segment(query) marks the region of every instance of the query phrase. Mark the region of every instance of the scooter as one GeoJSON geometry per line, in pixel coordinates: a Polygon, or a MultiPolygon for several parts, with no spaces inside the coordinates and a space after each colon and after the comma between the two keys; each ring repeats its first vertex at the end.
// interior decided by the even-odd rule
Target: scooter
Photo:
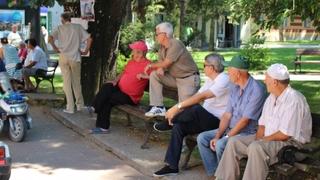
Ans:
{"type": "Polygon", "coordinates": [[[0,72],[0,84],[2,89],[5,93],[0,95],[0,132],[8,131],[10,139],[15,142],[22,142],[26,136],[27,132],[27,129],[31,129],[32,125],[32,119],[29,113],[29,107],[26,101],[28,97],[18,92],[14,92],[10,83],[8,74],[5,72],[0,72]]]}

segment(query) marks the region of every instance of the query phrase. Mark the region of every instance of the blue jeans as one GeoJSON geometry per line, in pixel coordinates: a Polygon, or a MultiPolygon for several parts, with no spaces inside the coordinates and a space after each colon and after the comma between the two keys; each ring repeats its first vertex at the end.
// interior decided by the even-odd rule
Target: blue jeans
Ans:
{"type": "Polygon", "coordinates": [[[213,176],[215,172],[219,162],[221,158],[227,142],[228,140],[229,139],[224,136],[218,140],[215,147],[216,151],[212,151],[210,148],[210,142],[215,136],[218,131],[218,128],[214,130],[206,131],[199,134],[197,138],[198,147],[204,166],[208,176],[213,176]]]}

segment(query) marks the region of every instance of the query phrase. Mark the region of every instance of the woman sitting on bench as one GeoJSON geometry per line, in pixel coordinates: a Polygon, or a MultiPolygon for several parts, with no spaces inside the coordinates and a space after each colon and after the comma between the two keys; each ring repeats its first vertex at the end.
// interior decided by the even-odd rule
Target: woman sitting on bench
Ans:
{"type": "Polygon", "coordinates": [[[147,65],[151,63],[146,57],[147,50],[148,50],[147,46],[144,41],[137,41],[129,45],[130,49],[132,49],[132,58],[125,67],[123,72],[114,80],[103,85],[102,87],[94,99],[92,105],[93,106],[88,109],[92,112],[97,113],[96,127],[90,130],[90,133],[95,134],[108,133],[110,125],[110,115],[112,107],[116,105],[125,104],[133,105],[138,104],[148,83],[149,75],[144,73],[144,69],[147,65]]]}

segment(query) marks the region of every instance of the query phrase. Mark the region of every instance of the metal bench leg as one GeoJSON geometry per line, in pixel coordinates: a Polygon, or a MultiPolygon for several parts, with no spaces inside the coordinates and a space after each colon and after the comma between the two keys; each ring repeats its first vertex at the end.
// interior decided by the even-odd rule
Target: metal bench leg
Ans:
{"type": "Polygon", "coordinates": [[[151,121],[144,121],[145,123],[146,133],[144,138],[144,142],[141,146],[141,149],[148,149],[151,148],[147,145],[149,141],[151,135],[153,131],[153,122],[151,121]]]}
{"type": "Polygon", "coordinates": [[[183,170],[185,170],[189,168],[188,165],[188,164],[190,160],[191,155],[193,151],[197,144],[196,139],[195,141],[194,137],[190,136],[187,136],[185,139],[186,145],[188,148],[187,153],[184,160],[182,167],[183,170]]]}
{"type": "Polygon", "coordinates": [[[53,83],[53,79],[49,82],[51,82],[52,89],[52,93],[55,93],[55,88],[53,83]]]}
{"type": "Polygon", "coordinates": [[[128,124],[125,126],[130,127],[132,126],[132,121],[129,113],[126,113],[127,123],[128,124]]]}

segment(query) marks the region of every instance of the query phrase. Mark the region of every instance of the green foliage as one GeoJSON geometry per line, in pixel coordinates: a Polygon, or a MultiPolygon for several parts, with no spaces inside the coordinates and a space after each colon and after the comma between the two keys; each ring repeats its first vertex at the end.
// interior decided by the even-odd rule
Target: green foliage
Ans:
{"type": "Polygon", "coordinates": [[[319,0],[295,0],[297,1],[289,0],[230,0],[226,0],[229,5],[230,13],[229,18],[233,21],[239,22],[243,19],[253,18],[255,22],[264,28],[269,29],[272,27],[277,27],[281,26],[285,18],[293,18],[296,16],[301,16],[302,20],[306,20],[308,18],[313,21],[313,25],[320,31],[320,11],[319,0]]]}
{"type": "Polygon", "coordinates": [[[125,55],[127,58],[130,54],[130,50],[128,46],[131,43],[138,40],[144,40],[145,38],[145,29],[144,24],[143,24],[139,21],[137,21],[133,23],[130,23],[122,28],[121,30],[120,43],[119,49],[120,49],[121,54],[125,55]]]}
{"type": "Polygon", "coordinates": [[[260,47],[263,43],[264,44],[265,39],[258,36],[253,36],[248,42],[248,43],[244,45],[243,49],[240,50],[240,54],[241,54],[249,59],[250,67],[250,69],[255,70],[262,70],[266,69],[266,66],[269,60],[269,56],[268,55],[269,49],[260,47]]]}

